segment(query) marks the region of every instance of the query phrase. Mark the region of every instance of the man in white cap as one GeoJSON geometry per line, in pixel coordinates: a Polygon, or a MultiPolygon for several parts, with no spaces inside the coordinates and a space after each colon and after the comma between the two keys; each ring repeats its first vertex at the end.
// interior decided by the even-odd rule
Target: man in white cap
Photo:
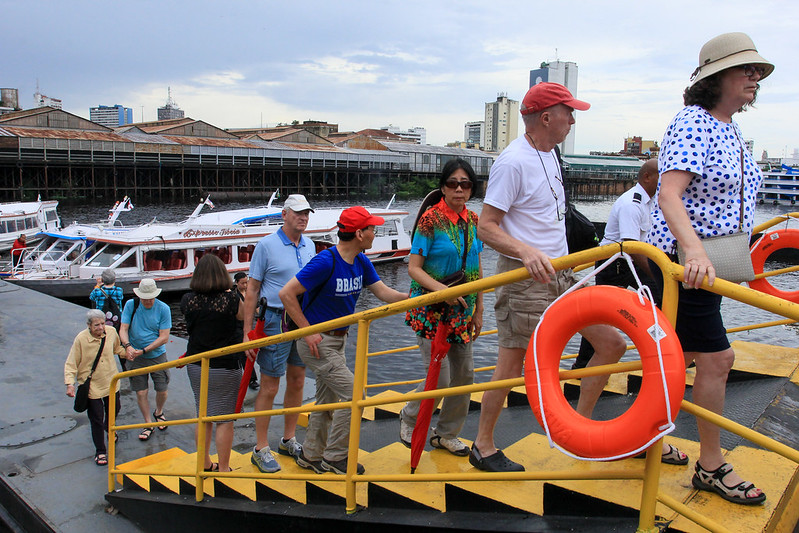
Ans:
{"type": "MultiPolygon", "coordinates": [[[[505,149],[492,166],[478,227],[478,238],[498,252],[496,274],[525,267],[531,278],[497,288],[495,308],[499,345],[497,363],[492,382],[522,376],[525,351],[542,313],[555,299],[576,282],[571,269],[555,271],[550,260],[568,254],[565,226],[565,190],[555,147],[565,139],[573,123],[575,110],[587,111],[591,104],[576,99],[565,86],[555,83],[544,82],[530,87],[520,106],[525,132],[505,149]]],[[[523,471],[524,467],[508,458],[494,444],[494,430],[509,390],[495,389],[484,393],[477,435],[469,457],[471,465],[486,471],[523,471]]],[[[624,353],[625,343],[620,334],[609,326],[596,324],[579,331],[597,351],[588,366],[617,362],[624,353]]],[[[590,416],[607,379],[607,375],[582,378],[577,412],[586,417],[590,416]]]]}
{"type": "MultiPolygon", "coordinates": [[[[171,312],[168,305],[156,299],[161,292],[154,279],[146,278],[133,290],[138,299],[127,300],[123,310],[119,335],[128,360],[132,361],[128,370],[157,365],[167,361],[165,346],[169,339],[171,327],[171,312]]],[[[167,396],[169,377],[168,369],[130,377],[131,389],[136,392],[138,404],[146,423],[167,421],[163,411],[167,396]],[[156,406],[151,415],[148,397],[148,375],[152,378],[156,395],[155,400],[156,406]]],[[[146,442],[151,436],[155,427],[147,427],[140,432],[139,439],[146,442]]],[[[166,430],[168,426],[158,426],[158,430],[166,430]]]]}
{"type": "MultiPolygon", "coordinates": [[[[257,302],[265,297],[264,324],[264,333],[271,336],[281,333],[281,325],[283,318],[283,305],[278,295],[279,290],[315,256],[315,245],[309,238],[302,235],[307,226],[310,214],[313,210],[304,196],[299,194],[292,194],[284,202],[282,213],[284,224],[278,231],[261,239],[254,250],[250,266],[250,277],[244,301],[245,317],[243,331],[245,341],[253,326],[253,318],[257,302]]],[[[284,408],[301,406],[305,376],[305,366],[299,356],[294,342],[286,342],[265,347],[257,351],[248,350],[248,357],[257,359],[261,375],[261,386],[254,403],[255,411],[272,410],[282,375],[287,379],[283,402],[284,408]]],[[[257,441],[250,460],[261,472],[272,473],[280,471],[280,466],[273,455],[269,445],[268,434],[270,417],[259,417],[255,419],[257,441]]],[[[298,414],[284,415],[284,430],[277,449],[282,455],[297,456],[302,449],[295,437],[298,414]]]]}

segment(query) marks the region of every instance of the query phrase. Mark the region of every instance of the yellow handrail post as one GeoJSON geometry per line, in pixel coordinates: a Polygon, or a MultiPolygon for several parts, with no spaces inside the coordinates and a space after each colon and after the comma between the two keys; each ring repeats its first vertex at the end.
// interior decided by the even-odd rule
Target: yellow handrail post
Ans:
{"type": "MultiPolygon", "coordinates": [[[[114,476],[112,472],[115,468],[115,441],[114,436],[116,432],[115,416],[116,410],[116,393],[114,394],[109,394],[109,410],[108,417],[109,423],[108,450],[109,452],[107,456],[108,464],[108,491],[113,492],[116,488],[114,476]]],[[[109,390],[116,390],[116,386],[118,379],[115,375],[112,379],[110,385],[109,390]]]]}
{"type": "Polygon", "coordinates": [[[641,504],[639,514],[639,522],[638,533],[651,532],[658,531],[655,527],[655,515],[659,486],[661,459],[662,437],[647,450],[645,468],[641,498],[641,504]]]}
{"type": "Polygon", "coordinates": [[[203,501],[204,496],[204,477],[202,473],[205,467],[204,465],[206,434],[205,419],[207,415],[208,385],[210,362],[209,357],[204,357],[201,361],[200,397],[198,413],[198,420],[196,432],[197,440],[197,451],[195,479],[196,487],[195,497],[197,502],[203,501]]]}
{"type": "Polygon", "coordinates": [[[363,408],[359,403],[364,399],[364,388],[367,368],[370,321],[362,318],[358,323],[358,329],[352,403],[351,401],[351,419],[347,468],[345,485],[346,495],[346,514],[353,514],[357,511],[356,488],[356,481],[352,478],[357,472],[359,446],[362,414],[363,408]]]}

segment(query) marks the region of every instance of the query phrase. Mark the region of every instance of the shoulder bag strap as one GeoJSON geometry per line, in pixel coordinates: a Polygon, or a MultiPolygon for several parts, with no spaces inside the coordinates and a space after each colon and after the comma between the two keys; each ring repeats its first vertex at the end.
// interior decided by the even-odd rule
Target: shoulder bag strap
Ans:
{"type": "Polygon", "coordinates": [[[105,335],[101,340],[100,346],[97,354],[94,361],[90,372],[87,378],[87,379],[91,378],[91,377],[97,366],[103,350],[106,339],[105,335]]]}
{"type": "Polygon", "coordinates": [[[743,233],[744,211],[744,193],[745,185],[744,162],[744,145],[738,133],[737,129],[735,129],[737,138],[739,142],[740,150],[740,169],[741,175],[740,198],[739,223],[739,231],[743,233]]]}

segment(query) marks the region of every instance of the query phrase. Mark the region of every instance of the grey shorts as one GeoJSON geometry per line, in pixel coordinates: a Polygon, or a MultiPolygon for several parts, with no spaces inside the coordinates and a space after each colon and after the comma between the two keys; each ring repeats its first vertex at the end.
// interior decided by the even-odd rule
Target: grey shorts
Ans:
{"type": "MultiPolygon", "coordinates": [[[[159,392],[168,390],[169,376],[168,369],[130,377],[131,389],[134,391],[148,390],[148,376],[150,376],[154,384],[154,390],[159,392]]],[[[167,362],[167,355],[165,353],[157,357],[149,358],[137,357],[128,364],[127,370],[134,370],[167,362]]]]}
{"type": "MultiPolygon", "coordinates": [[[[498,338],[499,346],[505,348],[517,348],[526,349],[528,345],[541,316],[548,306],[576,282],[572,269],[557,271],[555,280],[545,284],[534,281],[530,278],[511,284],[496,288],[495,314],[498,332],[498,338]]],[[[521,261],[500,255],[497,261],[496,274],[524,267],[521,261]]]]}

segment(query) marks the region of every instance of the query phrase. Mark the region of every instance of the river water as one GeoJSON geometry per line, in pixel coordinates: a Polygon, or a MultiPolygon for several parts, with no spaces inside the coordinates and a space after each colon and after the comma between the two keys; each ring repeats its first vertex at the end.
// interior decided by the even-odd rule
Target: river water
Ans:
{"type": "MultiPolygon", "coordinates": [[[[418,349],[406,352],[371,358],[369,364],[369,383],[384,383],[424,377],[418,349]]],[[[404,316],[397,315],[372,323],[370,335],[370,352],[415,345],[415,335],[404,323],[404,316]]],[[[133,211],[121,215],[120,220],[127,225],[149,222],[155,217],[162,222],[181,221],[191,213],[196,205],[178,204],[159,204],[155,205],[136,205],[133,211]]],[[[730,334],[730,339],[766,343],[795,348],[799,342],[799,326],[779,326],[754,331],[730,334]]],[[[728,328],[755,322],[778,320],[782,317],[725,298],[722,305],[725,324],[728,328]]],[[[382,280],[389,286],[406,293],[409,289],[410,282],[405,261],[376,265],[376,269],[382,280]]],[[[85,222],[99,221],[106,217],[108,206],[66,206],[58,208],[64,226],[74,221],[85,222]]],[[[494,365],[496,361],[497,345],[496,335],[486,335],[479,338],[474,345],[475,368],[494,365]]],[[[576,202],[578,209],[592,220],[606,222],[613,201],[576,202]]],[[[173,335],[186,336],[185,323],[179,309],[180,295],[166,294],[161,298],[169,304],[173,312],[173,335]]],[[[760,223],[790,211],[790,206],[764,205],[757,207],[756,222],[760,223]]],[[[421,200],[396,201],[394,207],[411,213],[405,222],[406,231],[411,227],[421,200]]],[[[484,330],[495,329],[496,325],[493,312],[494,294],[489,292],[485,297],[484,330]]],[[[482,255],[484,275],[489,276],[495,272],[496,252],[486,246],[482,255]]],[[[363,291],[356,309],[360,311],[383,304],[368,291],[363,291]]],[[[783,288],[799,286],[799,272],[783,276],[778,285],[783,288]]],[[[354,358],[357,327],[353,328],[349,337],[347,355],[351,366],[354,358]]],[[[258,205],[247,203],[218,201],[215,209],[233,209],[258,205]]],[[[482,207],[482,200],[469,201],[468,207],[479,214],[482,207]]],[[[315,207],[338,207],[341,203],[329,202],[312,202],[315,207]]],[[[477,382],[490,380],[490,371],[476,375],[477,382]]],[[[579,344],[578,336],[569,343],[570,352],[575,353],[579,344]]],[[[371,206],[380,208],[384,205],[371,201],[371,206]]],[[[393,387],[398,390],[408,390],[410,387],[393,387]]]]}

